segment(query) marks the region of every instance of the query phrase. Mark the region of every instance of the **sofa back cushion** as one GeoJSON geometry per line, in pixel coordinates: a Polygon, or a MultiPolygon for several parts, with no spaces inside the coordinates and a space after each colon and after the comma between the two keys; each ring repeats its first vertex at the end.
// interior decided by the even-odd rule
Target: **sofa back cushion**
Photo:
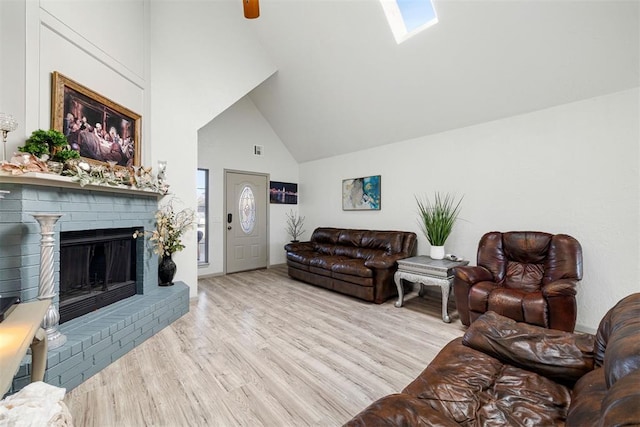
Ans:
{"type": "Polygon", "coordinates": [[[398,253],[402,252],[402,245],[404,234],[400,232],[376,231],[369,231],[362,236],[361,247],[368,249],[376,249],[381,250],[389,254],[398,253]]]}
{"type": "Polygon", "coordinates": [[[339,232],[338,242],[340,245],[354,247],[360,247],[363,236],[368,231],[362,230],[346,229],[339,232]]]}
{"type": "Polygon", "coordinates": [[[633,371],[640,369],[640,293],[635,293],[623,299],[610,309],[601,321],[596,336],[594,347],[595,366],[603,366],[605,370],[605,377],[607,388],[611,388],[618,380],[633,371]]]}
{"type": "Polygon", "coordinates": [[[325,227],[323,228],[316,228],[312,234],[310,241],[314,243],[321,244],[330,244],[335,245],[338,241],[340,234],[341,230],[336,228],[331,228],[325,227]]]}
{"type": "Polygon", "coordinates": [[[310,241],[313,243],[314,251],[324,255],[333,255],[335,247],[337,243],[340,233],[341,229],[331,228],[317,228],[312,234],[310,241]]]}
{"type": "Polygon", "coordinates": [[[640,292],[624,298],[608,311],[601,321],[594,340],[594,359],[595,369],[582,377],[576,384],[572,392],[572,400],[566,421],[566,427],[581,427],[587,425],[610,426],[623,426],[640,425],[640,352],[640,292]]]}
{"type": "Polygon", "coordinates": [[[408,257],[413,253],[417,237],[415,233],[398,231],[379,231],[352,229],[342,229],[327,227],[321,227],[314,230],[310,239],[314,246],[314,250],[322,254],[342,256],[353,258],[367,259],[384,254],[388,255],[406,252],[408,257]]]}

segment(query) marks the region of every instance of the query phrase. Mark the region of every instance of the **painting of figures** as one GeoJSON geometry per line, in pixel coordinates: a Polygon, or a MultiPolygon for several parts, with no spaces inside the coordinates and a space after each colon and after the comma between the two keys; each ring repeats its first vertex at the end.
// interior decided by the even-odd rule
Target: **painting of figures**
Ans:
{"type": "Polygon", "coordinates": [[[77,151],[83,158],[127,167],[140,165],[140,128],[141,116],[54,71],[52,78],[52,128],[61,131],[67,139],[70,148],[77,151]]]}
{"type": "Polygon", "coordinates": [[[381,210],[381,175],[342,180],[342,204],[343,210],[381,210]]]}

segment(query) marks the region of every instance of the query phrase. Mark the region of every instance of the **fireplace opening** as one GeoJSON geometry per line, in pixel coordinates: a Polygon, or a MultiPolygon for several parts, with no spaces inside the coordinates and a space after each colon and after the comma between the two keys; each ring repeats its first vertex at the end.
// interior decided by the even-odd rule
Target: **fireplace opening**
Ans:
{"type": "Polygon", "coordinates": [[[116,229],[104,229],[60,232],[60,286],[59,290],[60,302],[59,306],[60,324],[134,295],[137,293],[136,278],[136,240],[132,237],[137,228],[120,228],[116,229]]]}

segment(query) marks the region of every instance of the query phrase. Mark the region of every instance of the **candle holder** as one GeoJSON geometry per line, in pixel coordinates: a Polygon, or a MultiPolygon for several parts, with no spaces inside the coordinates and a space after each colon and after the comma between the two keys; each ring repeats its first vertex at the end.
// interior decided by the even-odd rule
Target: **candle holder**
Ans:
{"type": "Polygon", "coordinates": [[[16,120],[10,115],[4,113],[0,113],[0,131],[2,132],[3,142],[2,161],[6,161],[6,145],[8,133],[13,131],[17,128],[18,124],[16,120]]]}

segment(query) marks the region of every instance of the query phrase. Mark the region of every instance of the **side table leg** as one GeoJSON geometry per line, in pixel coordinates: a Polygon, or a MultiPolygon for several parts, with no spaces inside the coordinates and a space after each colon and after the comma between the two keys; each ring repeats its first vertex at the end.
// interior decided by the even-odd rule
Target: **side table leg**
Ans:
{"type": "Polygon", "coordinates": [[[43,329],[39,329],[35,336],[31,345],[32,359],[32,363],[31,382],[43,381],[46,368],[47,356],[47,337],[43,329]]]}
{"type": "Polygon", "coordinates": [[[441,286],[442,300],[442,316],[443,322],[448,323],[452,322],[448,313],[448,301],[450,290],[450,282],[447,280],[445,280],[446,284],[444,282],[441,286]]]}
{"type": "Polygon", "coordinates": [[[419,297],[424,297],[425,293],[425,288],[424,284],[420,283],[419,284],[419,291],[418,293],[419,297]]]}
{"type": "Polygon", "coordinates": [[[394,280],[397,288],[398,294],[398,300],[394,303],[395,307],[402,307],[403,305],[404,292],[401,275],[397,271],[394,275],[394,280]]]}

